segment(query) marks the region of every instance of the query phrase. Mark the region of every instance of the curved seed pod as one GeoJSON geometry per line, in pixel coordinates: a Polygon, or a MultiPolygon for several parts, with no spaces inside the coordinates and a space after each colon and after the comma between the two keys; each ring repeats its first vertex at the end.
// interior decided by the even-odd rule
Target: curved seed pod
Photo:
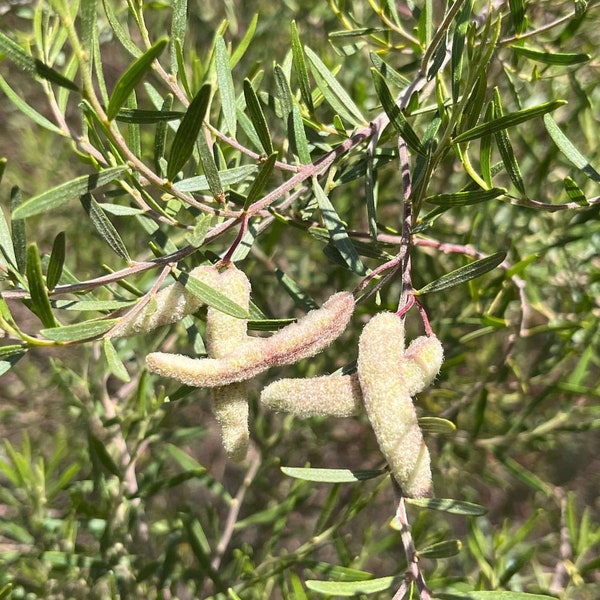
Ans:
{"type": "MultiPolygon", "coordinates": [[[[124,317],[122,322],[109,331],[107,337],[117,338],[130,336],[151,331],[161,326],[177,322],[200,309],[202,302],[195,296],[186,290],[182,284],[176,282],[158,291],[142,309],[139,313],[135,314],[133,318],[124,317]]],[[[219,273],[213,265],[203,265],[191,270],[190,275],[213,287],[218,279],[219,273]]]]}
{"type": "Polygon", "coordinates": [[[287,326],[268,338],[256,338],[240,346],[221,359],[194,359],[181,355],[161,353],[150,353],[146,360],[149,370],[157,374],[173,378],[184,384],[197,387],[215,387],[249,379],[271,367],[291,364],[299,360],[313,356],[326,347],[344,331],[351,317],[354,307],[354,300],[351,292],[340,292],[330,297],[321,308],[311,311],[297,322],[287,326]]]}
{"type": "Polygon", "coordinates": [[[267,407],[279,412],[283,411],[288,412],[300,418],[306,418],[317,416],[349,417],[360,413],[362,406],[362,394],[357,376],[344,375],[339,377],[334,375],[302,379],[282,379],[274,382],[265,387],[261,393],[261,400],[267,407]]]}
{"type": "MultiPolygon", "coordinates": [[[[248,387],[245,381],[211,389],[213,413],[221,428],[223,445],[227,455],[231,460],[242,461],[247,453],[249,442],[248,418],[249,414],[248,399],[248,387]]],[[[246,320],[233,317],[209,306],[207,314],[206,344],[208,353],[211,358],[219,359],[248,341],[246,320]]],[[[226,270],[218,274],[218,279],[210,282],[212,287],[229,298],[247,311],[249,307],[250,291],[250,284],[246,274],[231,265],[226,270]]]]}
{"type": "Polygon", "coordinates": [[[373,317],[364,328],[359,341],[358,372],[365,408],[381,450],[390,466],[391,472],[407,497],[424,497],[432,494],[432,482],[429,453],[423,439],[418,423],[415,409],[400,367],[404,357],[404,326],[402,321],[395,313],[383,312],[373,317]]]}
{"type": "Polygon", "coordinates": [[[409,395],[413,396],[422,391],[430,385],[438,374],[442,364],[444,356],[443,347],[439,340],[435,335],[418,337],[410,343],[405,353],[400,367],[409,395]]]}

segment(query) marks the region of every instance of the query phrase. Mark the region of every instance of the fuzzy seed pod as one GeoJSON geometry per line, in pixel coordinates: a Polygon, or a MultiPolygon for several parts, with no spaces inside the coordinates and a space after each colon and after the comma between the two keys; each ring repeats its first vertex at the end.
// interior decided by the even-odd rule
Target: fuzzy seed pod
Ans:
{"type": "Polygon", "coordinates": [[[222,358],[194,359],[185,356],[161,353],[150,353],[146,360],[149,370],[160,375],[173,378],[184,384],[197,387],[215,387],[249,379],[274,366],[283,366],[313,356],[326,347],[344,331],[351,317],[354,307],[354,299],[350,292],[340,292],[330,297],[321,308],[311,311],[297,322],[287,326],[268,338],[256,338],[238,347],[222,358]]]}
{"type": "Polygon", "coordinates": [[[442,364],[444,355],[442,344],[434,334],[430,336],[422,336],[412,341],[407,348],[400,366],[403,378],[407,387],[408,395],[413,396],[422,391],[430,385],[438,374],[442,364]]]}
{"type": "Polygon", "coordinates": [[[264,388],[261,394],[261,401],[268,407],[278,412],[288,412],[300,418],[307,418],[315,416],[349,417],[360,413],[362,406],[362,394],[357,376],[348,375],[338,376],[333,375],[303,379],[282,379],[274,382],[264,388]]]}
{"type": "MultiPolygon", "coordinates": [[[[244,459],[247,453],[249,442],[248,418],[249,414],[248,399],[248,387],[246,381],[212,389],[212,406],[215,417],[221,428],[224,448],[228,457],[233,460],[240,461],[244,459]]],[[[233,317],[209,306],[207,313],[206,343],[209,356],[218,360],[248,341],[246,320],[233,317]]],[[[210,285],[247,311],[249,307],[250,285],[248,277],[232,265],[227,269],[219,274],[215,282],[211,281],[210,285]]]]}
{"type": "Polygon", "coordinates": [[[430,457],[418,424],[416,412],[400,366],[404,358],[404,326],[402,321],[395,313],[383,312],[373,317],[364,328],[359,341],[358,372],[365,408],[380,447],[390,467],[391,472],[407,497],[426,497],[432,494],[432,479],[430,467],[430,457]]]}

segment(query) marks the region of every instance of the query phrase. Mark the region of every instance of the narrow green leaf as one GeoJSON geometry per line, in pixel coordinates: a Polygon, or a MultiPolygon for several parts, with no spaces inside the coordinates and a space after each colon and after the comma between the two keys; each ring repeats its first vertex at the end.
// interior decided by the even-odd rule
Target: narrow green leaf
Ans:
{"type": "Polygon", "coordinates": [[[211,88],[209,84],[205,84],[200,89],[190,104],[180,124],[173,141],[169,155],[167,173],[167,178],[172,181],[191,156],[193,152],[195,144],[201,129],[203,122],[210,100],[211,88]]]}
{"type": "Polygon", "coordinates": [[[316,178],[313,178],[313,189],[323,217],[324,224],[329,233],[330,239],[332,244],[340,254],[346,265],[351,271],[360,275],[365,275],[367,271],[361,260],[355,247],[349,237],[343,223],[333,205],[318,182],[316,178]]]}
{"type": "Polygon", "coordinates": [[[83,194],[80,199],[82,205],[89,217],[94,227],[102,238],[111,248],[115,253],[128,262],[131,260],[125,245],[116,229],[110,221],[96,200],[89,194],[83,194]]]}
{"type": "Polygon", "coordinates": [[[0,207],[0,263],[2,263],[2,256],[4,256],[10,265],[15,269],[17,269],[17,262],[13,245],[11,232],[2,207],[0,207]]]}
{"type": "Polygon", "coordinates": [[[40,332],[44,337],[50,340],[63,343],[70,342],[77,342],[98,337],[113,327],[120,319],[105,319],[103,320],[92,320],[74,324],[47,329],[42,329],[40,332]]]}
{"type": "Polygon", "coordinates": [[[522,46],[512,46],[515,53],[535,61],[550,65],[565,66],[580,64],[591,60],[591,55],[584,53],[572,53],[550,52],[545,52],[522,46]]]}
{"type": "Polygon", "coordinates": [[[296,22],[292,20],[291,27],[291,37],[292,57],[294,69],[297,77],[300,89],[301,97],[310,114],[314,114],[314,107],[305,56],[302,44],[299,37],[296,22]]]}
{"type": "Polygon", "coordinates": [[[222,36],[218,36],[215,43],[215,63],[218,86],[226,129],[233,138],[236,134],[236,100],[234,84],[231,72],[227,48],[224,40],[222,36]]]}
{"type": "Polygon", "coordinates": [[[306,312],[316,309],[319,307],[318,303],[307,293],[288,275],[278,268],[276,274],[278,281],[294,302],[295,306],[306,312]]]}
{"type": "Polygon", "coordinates": [[[273,146],[271,137],[262,107],[254,90],[250,81],[246,78],[243,85],[244,95],[246,102],[249,117],[260,140],[264,152],[269,155],[273,153],[273,146]]]}
{"type": "Polygon", "coordinates": [[[171,27],[170,37],[171,37],[170,51],[171,73],[176,76],[178,72],[178,62],[176,52],[176,43],[183,48],[188,25],[187,8],[188,3],[187,0],[172,0],[171,4],[172,8],[171,27]]]}
{"type": "MultiPolygon", "coordinates": [[[[155,132],[153,148],[153,157],[155,169],[157,173],[158,173],[164,178],[165,152],[167,133],[167,122],[163,120],[159,121],[155,132]]],[[[163,101],[159,114],[167,114],[172,113],[171,109],[173,104],[173,94],[168,94],[163,101]]],[[[179,113],[182,119],[184,113],[179,113]]]]}
{"type": "Polygon", "coordinates": [[[404,115],[394,100],[381,73],[376,68],[371,68],[371,73],[376,92],[391,123],[401,136],[411,150],[423,156],[426,156],[426,151],[420,140],[404,116],[404,115]]]}
{"type": "MultiPolygon", "coordinates": [[[[479,155],[480,167],[483,179],[490,188],[492,187],[492,136],[489,134],[484,134],[480,140],[480,151],[479,155]]],[[[493,101],[488,103],[484,117],[484,122],[488,122],[494,119],[495,114],[493,101]]]]}
{"type": "Polygon", "coordinates": [[[566,104],[566,100],[554,100],[549,102],[529,108],[517,111],[498,117],[492,121],[476,126],[471,129],[464,132],[453,138],[452,143],[460,143],[470,141],[481,137],[486,134],[491,134],[508,128],[544,115],[566,104]]]}
{"type": "MultiPolygon", "coordinates": [[[[259,168],[255,165],[244,165],[224,170],[219,172],[219,180],[223,186],[228,186],[240,183],[256,172],[259,168]]],[[[210,186],[206,175],[202,175],[178,181],[174,184],[174,188],[181,192],[194,192],[210,190],[210,186]]]]}
{"type": "Polygon", "coordinates": [[[570,177],[565,177],[563,183],[565,190],[571,201],[575,202],[581,206],[589,206],[589,202],[581,189],[574,180],[570,177]]]}
{"type": "Polygon", "coordinates": [[[121,381],[125,382],[129,382],[131,378],[112,343],[109,338],[104,338],[102,343],[104,352],[110,372],[121,381]]]}
{"type": "Polygon", "coordinates": [[[482,516],[487,513],[487,509],[480,505],[468,502],[451,499],[435,498],[405,498],[406,503],[419,507],[464,516],[482,516]]]}
{"type": "MultiPolygon", "coordinates": [[[[162,110],[158,111],[137,109],[121,108],[116,118],[117,121],[126,123],[147,124],[159,123],[177,120],[181,119],[185,113],[181,111],[162,110]]],[[[168,97],[172,99],[172,96],[168,96],[165,99],[165,103],[168,97]]]]}
{"type": "Polygon", "coordinates": [[[357,126],[364,125],[367,121],[362,114],[360,110],[349,95],[339,83],[316,53],[312,51],[309,47],[305,47],[305,53],[309,60],[309,64],[313,75],[321,92],[335,111],[353,125],[357,126]]]}
{"type": "Polygon", "coordinates": [[[550,115],[544,115],[544,122],[547,130],[555,144],[568,160],[576,167],[588,176],[587,177],[597,182],[600,182],[600,173],[593,168],[589,162],[577,149],[573,144],[565,135],[550,115]]]}
{"type": "Polygon", "coordinates": [[[77,178],[46,191],[28,200],[16,209],[12,219],[21,219],[33,216],[53,209],[73,199],[107,184],[114,180],[123,179],[128,167],[121,166],[105,169],[99,173],[95,173],[90,175],[85,175],[77,178]]]}
{"type": "Polygon", "coordinates": [[[53,300],[51,303],[53,307],[63,310],[71,310],[79,312],[94,311],[92,312],[105,311],[112,311],[132,306],[137,302],[134,300],[130,301],[120,300],[53,300]]]}
{"type": "Polygon", "coordinates": [[[63,136],[64,132],[45,117],[43,116],[23,100],[20,95],[15,92],[8,84],[4,78],[0,74],[0,88],[15,107],[19,110],[31,120],[42,127],[56,134],[63,136]]]}
{"type": "Polygon", "coordinates": [[[94,30],[97,26],[97,0],[81,0],[80,16],[81,24],[81,40],[83,48],[92,56],[94,49],[94,30]]]}
{"type": "Polygon", "coordinates": [[[88,445],[91,459],[96,461],[100,465],[109,473],[120,479],[121,475],[119,468],[112,457],[109,453],[104,443],[92,433],[88,431],[88,445]]]}
{"type": "Polygon", "coordinates": [[[452,96],[455,103],[458,101],[464,61],[464,51],[466,35],[469,27],[472,8],[472,0],[467,0],[461,9],[456,20],[456,26],[452,41],[451,63],[452,81],[452,96]]]}
{"type": "Polygon", "coordinates": [[[444,194],[438,194],[426,198],[425,202],[441,206],[447,207],[466,206],[491,200],[506,193],[507,190],[503,188],[493,188],[488,190],[475,190],[444,194]]]}
{"type": "Polygon", "coordinates": [[[213,154],[204,135],[200,135],[197,139],[197,144],[201,163],[208,183],[209,189],[215,200],[222,203],[224,202],[224,189],[213,154]]]}
{"type": "Polygon", "coordinates": [[[11,189],[10,198],[10,206],[12,215],[11,228],[11,239],[16,261],[16,266],[19,273],[24,273],[26,264],[27,244],[27,238],[25,224],[22,220],[14,219],[14,214],[22,204],[22,199],[20,187],[15,186],[11,189]]]}
{"type": "Polygon", "coordinates": [[[263,163],[247,194],[244,204],[244,210],[247,210],[249,206],[261,198],[264,189],[269,181],[274,168],[277,156],[277,153],[272,153],[263,163]]]}
{"type": "Polygon", "coordinates": [[[230,69],[232,69],[236,66],[243,56],[248,48],[256,31],[259,16],[256,12],[247,26],[246,31],[241,41],[233,52],[229,62],[230,69]]]}
{"type": "Polygon", "coordinates": [[[451,272],[432,282],[415,292],[416,296],[428,293],[441,291],[441,290],[456,286],[476,278],[492,270],[504,261],[506,253],[502,252],[498,252],[486,257],[475,261],[451,272]]]}
{"type": "Polygon", "coordinates": [[[26,346],[19,345],[0,346],[0,376],[8,371],[27,353],[28,349],[26,346]]]}
{"type": "Polygon", "coordinates": [[[142,55],[142,51],[131,41],[131,35],[120,23],[114,11],[111,0],[103,0],[103,8],[112,31],[123,47],[134,57],[139,57],[142,55]]]}
{"type": "Polygon", "coordinates": [[[113,120],[117,115],[131,93],[147,72],[156,58],[161,54],[168,42],[167,38],[162,38],[132,63],[120,77],[114,87],[107,109],[107,116],[109,120],[113,120]]]}
{"type": "Polygon", "coordinates": [[[418,553],[419,558],[438,559],[446,558],[457,555],[462,548],[462,543],[458,540],[455,539],[451,540],[446,540],[429,545],[419,550],[418,553]]]}
{"type": "Polygon", "coordinates": [[[192,232],[186,234],[185,239],[191,246],[200,247],[203,243],[212,223],[212,215],[203,213],[196,218],[196,223],[192,232]]]}
{"type": "Polygon", "coordinates": [[[275,77],[275,82],[277,90],[277,96],[279,100],[283,119],[286,124],[289,124],[289,119],[294,103],[290,88],[285,74],[282,68],[279,64],[275,64],[273,73],[275,77]]]}
{"type": "Polygon", "coordinates": [[[520,34],[524,32],[527,27],[527,23],[525,15],[525,0],[509,0],[509,5],[512,23],[516,34],[520,34]]]}
{"type": "Polygon", "coordinates": [[[306,587],[311,590],[320,593],[335,596],[351,597],[361,594],[367,595],[388,590],[400,582],[403,578],[390,576],[366,581],[346,582],[306,580],[306,587]]]}
{"type": "Polygon", "coordinates": [[[432,433],[449,435],[456,433],[456,425],[452,422],[446,419],[438,417],[419,417],[418,422],[421,429],[424,433],[432,433]]]}
{"type": "Polygon", "coordinates": [[[134,498],[140,497],[146,499],[151,498],[160,492],[172,489],[189,481],[201,482],[205,478],[207,471],[204,467],[199,469],[190,470],[170,477],[151,481],[148,486],[143,486],[138,493],[133,496],[134,498]]]}
{"type": "Polygon", "coordinates": [[[203,303],[231,316],[241,319],[247,319],[249,315],[247,311],[224,295],[210,287],[200,280],[185,273],[182,273],[176,278],[187,290],[203,302],[203,303]]]}
{"type": "Polygon", "coordinates": [[[386,470],[365,470],[333,469],[309,468],[287,467],[283,466],[280,470],[286,475],[298,479],[314,482],[325,483],[353,483],[378,477],[384,474],[386,470]]]}
{"type": "Polygon", "coordinates": [[[31,298],[31,309],[39,318],[45,327],[49,328],[53,328],[58,326],[53,314],[42,272],[41,263],[37,246],[34,242],[27,247],[26,271],[26,275],[29,286],[29,290],[31,298]]]}
{"type": "Polygon", "coordinates": [[[55,238],[53,244],[52,249],[47,268],[46,283],[49,290],[52,290],[58,283],[62,274],[66,253],[65,232],[59,232],[55,238]]]}
{"type": "Polygon", "coordinates": [[[311,157],[303,121],[298,107],[295,104],[292,108],[291,119],[292,117],[292,134],[291,136],[295,152],[297,155],[301,163],[306,165],[311,163],[311,157]]]}
{"type": "Polygon", "coordinates": [[[381,58],[376,52],[370,52],[369,56],[374,66],[386,82],[390,82],[399,88],[404,88],[410,84],[410,80],[402,75],[381,58]]]}

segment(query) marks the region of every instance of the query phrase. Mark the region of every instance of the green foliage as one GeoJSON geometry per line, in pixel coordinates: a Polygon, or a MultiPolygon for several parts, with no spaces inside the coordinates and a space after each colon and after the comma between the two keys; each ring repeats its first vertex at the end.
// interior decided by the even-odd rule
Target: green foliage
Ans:
{"type": "Polygon", "coordinates": [[[0,598],[317,598],[326,595],[383,598],[502,600],[590,600],[599,596],[598,429],[600,425],[600,266],[597,32],[598,2],[528,3],[521,0],[258,2],[198,3],[52,0],[35,4],[9,3],[0,10],[0,241],[0,598]],[[355,372],[360,325],[380,310],[403,310],[409,332],[417,331],[419,316],[444,344],[446,361],[434,388],[418,397],[419,423],[431,452],[437,498],[403,499],[389,478],[366,417],[302,420],[269,412],[258,403],[260,389],[280,373],[260,375],[250,385],[251,449],[244,462],[228,463],[219,445],[207,391],[180,386],[147,373],[144,357],[157,350],[204,356],[206,306],[171,327],[110,340],[112,327],[156,307],[156,294],[169,278],[211,308],[245,321],[253,331],[276,331],[340,290],[354,290],[356,310],[349,329],[325,353],[278,371],[296,377],[355,372]],[[197,265],[233,261],[253,283],[249,312],[190,273],[197,265]]]}

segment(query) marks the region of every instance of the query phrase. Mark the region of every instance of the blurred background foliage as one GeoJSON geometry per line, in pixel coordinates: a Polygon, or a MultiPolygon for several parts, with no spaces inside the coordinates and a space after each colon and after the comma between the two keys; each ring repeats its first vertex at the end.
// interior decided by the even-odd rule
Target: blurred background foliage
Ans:
{"type": "MultiPolygon", "coordinates": [[[[445,346],[446,362],[434,387],[418,398],[419,415],[444,417],[457,425],[454,435],[428,434],[437,496],[481,504],[488,513],[471,518],[409,506],[412,533],[417,549],[456,538],[462,546],[457,555],[421,559],[421,568],[435,597],[485,590],[543,593],[565,600],[592,600],[600,595],[600,436],[600,303],[600,234],[597,174],[590,165],[599,165],[598,2],[518,2],[473,2],[461,82],[472,81],[468,67],[492,38],[492,24],[498,23],[498,38],[479,85],[456,116],[451,63],[438,64],[428,91],[414,96],[406,111],[420,141],[437,118],[440,132],[454,120],[459,134],[487,120],[496,89],[505,115],[560,98],[567,101],[551,117],[589,164],[574,164],[539,117],[507,129],[510,161],[498,148],[503,141],[488,132],[466,147],[438,135],[427,156],[442,148],[420,189],[414,184],[419,160],[412,151],[415,239],[410,253],[415,290],[476,259],[501,251],[508,255],[501,267],[455,287],[421,297],[432,327],[445,346]],[[443,194],[474,190],[485,175],[486,144],[491,146],[493,185],[506,190],[498,199],[453,206],[443,194]],[[571,181],[580,204],[560,211],[556,206],[573,202],[571,181]]],[[[184,391],[144,370],[145,354],[158,348],[197,352],[204,324],[200,319],[114,343],[117,360],[107,360],[102,342],[50,344],[19,280],[2,261],[0,290],[23,338],[7,327],[2,346],[22,345],[24,358],[8,362],[0,388],[0,598],[320,598],[302,584],[307,580],[353,581],[390,575],[400,579],[368,597],[390,598],[407,568],[399,533],[389,526],[396,500],[386,477],[352,484],[319,484],[285,477],[281,465],[375,470],[383,461],[366,418],[300,420],[266,411],[257,401],[260,388],[280,375],[313,376],[353,364],[361,324],[380,308],[395,309],[402,292],[399,276],[359,304],[351,328],[328,350],[311,360],[257,378],[251,399],[251,434],[256,446],[243,464],[231,464],[224,456],[205,390],[184,391]]],[[[280,162],[300,164],[281,112],[274,62],[292,72],[290,22],[295,21],[302,43],[319,56],[368,121],[382,113],[371,72],[370,51],[397,70],[386,81],[394,96],[418,76],[424,52],[452,3],[355,1],[189,2],[183,53],[188,82],[195,93],[204,81],[217,82],[211,57],[218,31],[234,50],[259,16],[250,45],[232,72],[237,97],[247,76],[258,94],[280,162]]],[[[342,266],[310,189],[270,220],[240,264],[253,284],[253,300],[268,318],[285,318],[305,311],[304,294],[320,304],[334,291],[355,288],[363,277],[342,266]]],[[[376,183],[368,188],[365,144],[355,144],[320,180],[362,259],[372,270],[398,251],[403,202],[396,132],[389,126],[376,146],[376,183]],[[378,239],[371,238],[366,206],[375,193],[378,239]]],[[[6,220],[18,203],[101,167],[70,139],[37,126],[0,92],[0,154],[7,159],[0,195],[6,220]]],[[[115,252],[82,207],[72,201],[10,226],[15,251],[35,241],[45,275],[57,234],[65,232],[64,286],[134,265],[115,252]]],[[[149,218],[106,212],[133,262],[162,255],[185,246],[199,213],[156,186],[140,192],[131,178],[127,196],[115,185],[96,200],[132,208],[143,193],[159,207],[149,218]]],[[[359,126],[341,118],[313,85],[314,112],[307,107],[295,74],[289,77],[294,101],[302,111],[312,162],[341,145],[359,126]]],[[[0,31],[37,58],[41,39],[62,34],[57,0],[48,6],[9,1],[2,5],[0,31]]],[[[108,315],[108,311],[61,311],[59,300],[130,301],[151,289],[159,272],[154,268],[77,295],[51,295],[53,311],[64,325],[108,315]]],[[[133,14],[142,14],[151,42],[171,31],[172,3],[106,0],[137,46],[147,49],[133,14]]],[[[99,2],[97,24],[105,86],[110,91],[133,59],[118,41],[99,2]]],[[[55,123],[57,118],[42,84],[6,58],[0,64],[0,74],[20,98],[55,123]]],[[[95,130],[104,154],[125,162],[73,93],[64,104],[64,125],[72,131],[95,130]]],[[[152,166],[156,125],[117,124],[144,164],[152,166]]],[[[79,82],[69,42],[42,60],[79,82]]],[[[227,166],[258,163],[221,139],[214,155],[227,166]]],[[[201,245],[204,256],[224,255],[235,239],[235,228],[201,245]]],[[[246,179],[228,189],[230,208],[239,210],[252,181],[246,179]]],[[[226,132],[225,115],[217,97],[206,120],[226,132]]],[[[149,87],[136,86],[138,108],[157,110],[149,87]]],[[[239,126],[237,140],[253,150],[252,126],[239,126]]],[[[143,77],[165,96],[168,86],[154,70],[143,77]]],[[[185,178],[204,173],[197,156],[183,169],[185,178]]],[[[421,326],[414,310],[406,321],[410,337],[420,334],[421,326]]],[[[267,191],[291,175],[275,169],[267,191]]],[[[201,259],[192,255],[178,264],[186,272],[201,259]]],[[[167,52],[159,60],[170,71],[167,52]]],[[[448,28],[450,48],[456,24],[448,28]]]]}

